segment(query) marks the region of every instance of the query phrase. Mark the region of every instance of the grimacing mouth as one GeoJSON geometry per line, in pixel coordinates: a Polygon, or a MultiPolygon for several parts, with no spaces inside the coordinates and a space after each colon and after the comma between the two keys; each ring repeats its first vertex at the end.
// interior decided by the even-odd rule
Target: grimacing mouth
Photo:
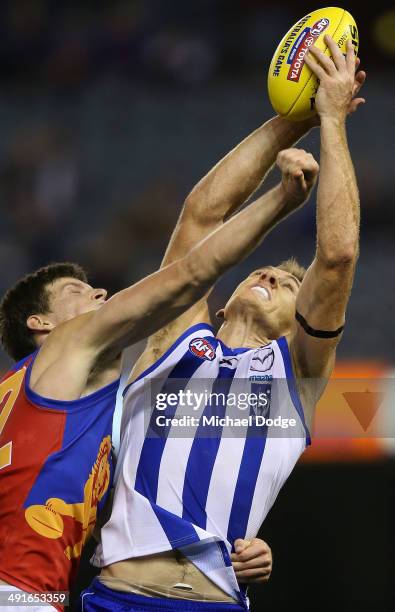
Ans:
{"type": "Polygon", "coordinates": [[[271,293],[266,287],[263,287],[259,285],[255,285],[250,289],[253,291],[259,294],[261,298],[265,301],[271,301],[272,298],[271,293]]]}

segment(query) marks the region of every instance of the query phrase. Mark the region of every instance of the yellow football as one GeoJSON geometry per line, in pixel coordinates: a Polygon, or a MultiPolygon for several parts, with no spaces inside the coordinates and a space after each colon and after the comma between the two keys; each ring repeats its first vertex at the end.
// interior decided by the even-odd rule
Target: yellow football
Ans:
{"type": "Polygon", "coordinates": [[[319,83],[317,78],[305,63],[305,55],[310,46],[314,45],[329,55],[329,50],[323,38],[326,34],[330,35],[335,41],[342,53],[346,54],[346,42],[350,39],[357,54],[359,46],[359,39],[358,30],[354,19],[349,12],[341,8],[329,7],[319,9],[310,13],[298,21],[287,33],[277,47],[270,66],[268,77],[268,88],[270,101],[275,111],[293,121],[303,120],[315,114],[315,98],[319,83]]]}

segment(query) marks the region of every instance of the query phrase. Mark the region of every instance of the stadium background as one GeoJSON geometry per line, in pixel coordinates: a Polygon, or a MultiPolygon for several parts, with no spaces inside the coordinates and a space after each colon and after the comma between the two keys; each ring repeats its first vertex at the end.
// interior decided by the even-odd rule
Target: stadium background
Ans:
{"type": "MultiPolygon", "coordinates": [[[[87,267],[92,283],[114,292],[156,269],[185,196],[201,176],[236,143],[272,115],[266,92],[266,72],[275,47],[290,25],[304,14],[327,3],[264,2],[260,0],[140,0],[63,3],[47,0],[4,1],[0,8],[0,229],[1,293],[24,273],[54,260],[75,260],[87,267]]],[[[346,438],[331,445],[320,437],[305,462],[298,466],[283,490],[262,531],[274,552],[274,571],[269,585],[251,590],[254,610],[372,610],[380,612],[394,609],[394,461],[386,445],[379,440],[347,444],[346,438]]],[[[349,123],[350,144],[360,186],[362,207],[361,255],[339,355],[344,368],[392,377],[395,336],[393,319],[395,268],[393,185],[395,122],[395,12],[391,3],[378,0],[367,8],[352,0],[344,6],[355,16],[360,30],[362,67],[367,70],[366,104],[349,123]]],[[[306,265],[314,253],[314,203],[275,231],[256,254],[220,282],[212,306],[221,305],[239,280],[254,266],[278,262],[294,254],[306,265]]],[[[302,146],[318,154],[319,135],[315,131],[302,146]]],[[[0,368],[4,371],[10,361],[1,353],[0,368]]],[[[86,566],[80,581],[86,580],[86,566]]]]}

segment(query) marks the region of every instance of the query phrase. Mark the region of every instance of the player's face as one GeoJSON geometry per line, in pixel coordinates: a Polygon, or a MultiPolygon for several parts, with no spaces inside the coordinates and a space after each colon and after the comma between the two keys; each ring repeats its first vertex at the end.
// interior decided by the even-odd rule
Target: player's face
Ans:
{"type": "Polygon", "coordinates": [[[91,311],[99,309],[105,301],[107,294],[106,290],[93,288],[86,283],[74,278],[62,278],[54,281],[48,288],[50,296],[49,300],[50,306],[50,314],[52,321],[55,325],[91,311]]]}
{"type": "Polygon", "coordinates": [[[262,325],[274,337],[278,337],[289,332],[295,317],[296,298],[300,287],[300,282],[295,276],[281,269],[269,266],[257,270],[252,273],[238,286],[225,307],[225,320],[231,320],[235,318],[262,325]]]}

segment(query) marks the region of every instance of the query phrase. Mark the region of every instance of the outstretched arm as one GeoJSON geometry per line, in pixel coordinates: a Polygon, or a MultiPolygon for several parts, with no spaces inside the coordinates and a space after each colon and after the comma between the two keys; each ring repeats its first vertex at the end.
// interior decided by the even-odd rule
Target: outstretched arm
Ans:
{"type": "MultiPolygon", "coordinates": [[[[97,310],[78,317],[58,327],[50,334],[38,356],[33,369],[34,391],[56,399],[60,393],[62,399],[76,399],[86,387],[87,379],[99,356],[109,351],[116,355],[125,347],[157,331],[191,306],[195,301],[200,299],[220,276],[232,266],[245,258],[260,244],[266,234],[276,223],[301,205],[310,191],[301,181],[299,187],[290,194],[282,183],[260,198],[234,217],[197,245],[184,257],[112,297],[97,310]],[[68,380],[67,391],[59,385],[59,372],[68,380]]],[[[289,171],[293,172],[293,154],[289,171]]]]}
{"type": "MultiPolygon", "coordinates": [[[[300,122],[290,122],[285,117],[275,116],[257,129],[240,143],[212,168],[209,173],[200,180],[187,197],[179,219],[170,241],[163,262],[163,266],[185,255],[191,247],[218,227],[245,203],[258,188],[275,162],[280,151],[290,148],[313,128],[319,126],[319,116],[300,122]]],[[[357,95],[365,80],[365,73],[357,72],[353,87],[353,96],[357,95]]],[[[346,111],[347,115],[355,112],[361,102],[360,98],[350,99],[346,111]]],[[[356,67],[360,60],[356,57],[356,67]]]]}
{"type": "MultiPolygon", "coordinates": [[[[307,272],[297,296],[296,309],[304,320],[295,321],[294,333],[291,339],[291,350],[297,375],[301,378],[326,378],[330,376],[334,363],[336,347],[341,336],[337,331],[344,325],[346,307],[349,299],[359,247],[359,229],[360,213],[358,190],[353,166],[348,147],[345,122],[348,108],[353,95],[355,64],[355,55],[350,43],[345,59],[332,39],[326,38],[334,61],[312,46],[306,62],[321,81],[317,96],[317,108],[321,121],[321,140],[320,175],[317,205],[317,246],[315,258],[307,272]]],[[[317,398],[307,400],[311,409],[317,398]]]]}
{"type": "MultiPolygon", "coordinates": [[[[186,199],[178,221],[171,238],[161,266],[167,265],[182,257],[196,244],[220,226],[247,201],[262,183],[266,175],[275,162],[279,152],[290,147],[295,143],[315,125],[315,120],[293,123],[281,117],[275,116],[257,129],[234,148],[203,177],[193,189],[186,199]]],[[[210,321],[207,301],[208,293],[181,317],[170,324],[167,329],[162,331],[149,340],[148,347],[157,352],[163,352],[168,346],[170,337],[178,337],[182,331],[197,322],[210,321]]]]}
{"type": "Polygon", "coordinates": [[[257,129],[232,150],[209,171],[197,184],[188,196],[169,244],[163,262],[163,266],[183,256],[197,243],[221,225],[256,191],[275,162],[279,152],[292,146],[313,127],[314,121],[310,120],[294,124],[281,117],[275,116],[257,129]]]}
{"type": "MultiPolygon", "coordinates": [[[[277,163],[282,174],[281,184],[254,202],[247,208],[230,219],[227,223],[237,231],[241,230],[240,222],[243,218],[252,220],[255,209],[260,208],[261,222],[265,224],[265,230],[257,229],[261,240],[273,228],[308,199],[309,195],[315,184],[319,168],[312,155],[298,149],[287,149],[279,153],[277,157],[277,163]]],[[[205,305],[201,306],[205,300],[201,300],[184,314],[159,331],[151,337],[143,354],[135,365],[133,376],[136,376],[161,356],[183,331],[196,322],[204,322],[208,320],[204,315],[205,305]]],[[[221,224],[212,237],[221,234],[225,225],[221,224]]],[[[244,230],[250,236],[254,229],[247,224],[244,230]]],[[[230,233],[228,238],[232,241],[235,237],[230,233]]]]}
{"type": "MultiPolygon", "coordinates": [[[[158,271],[131,287],[117,294],[109,300],[83,324],[83,335],[79,334],[78,341],[93,347],[95,353],[100,353],[113,346],[117,351],[149,335],[169,322],[190,306],[206,292],[225,271],[248,256],[261,242],[270,229],[304,203],[309,194],[313,184],[299,184],[298,189],[291,192],[287,190],[288,183],[285,181],[255,201],[250,206],[233,217],[193,248],[186,256],[158,271]]],[[[280,163],[291,165],[287,172],[294,172],[295,150],[290,150],[288,157],[280,163]]],[[[308,166],[316,164],[308,154],[303,154],[308,158],[303,162],[308,166]]]]}
{"type": "MultiPolygon", "coordinates": [[[[245,203],[261,184],[280,152],[292,146],[314,127],[319,125],[319,118],[315,117],[302,122],[291,122],[281,116],[275,116],[257,129],[232,150],[196,185],[187,198],[175,229],[168,246],[162,265],[166,265],[185,255],[194,245],[218,227],[245,203]]],[[[149,340],[147,351],[159,354],[164,352],[171,342],[171,338],[177,338],[183,330],[198,322],[210,322],[207,295],[185,313],[149,340]]],[[[357,73],[354,87],[354,95],[358,92],[363,83],[362,73],[357,73]]],[[[359,100],[352,100],[348,108],[347,113],[355,112],[359,100]]]]}

